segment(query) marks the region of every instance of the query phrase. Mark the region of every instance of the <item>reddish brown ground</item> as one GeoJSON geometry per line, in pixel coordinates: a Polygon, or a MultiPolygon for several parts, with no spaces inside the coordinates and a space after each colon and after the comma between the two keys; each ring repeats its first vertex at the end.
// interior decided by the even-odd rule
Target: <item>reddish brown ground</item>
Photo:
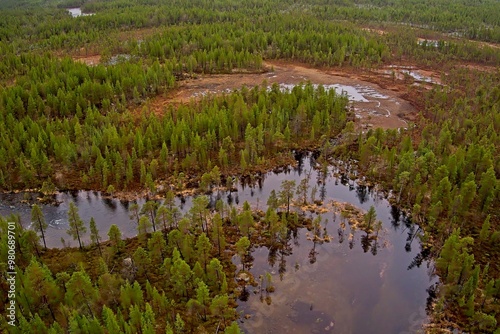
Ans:
{"type": "Polygon", "coordinates": [[[76,61],[84,63],[89,66],[93,66],[99,64],[100,62],[101,56],[99,55],[91,55],[89,56],[75,56],[72,58],[76,61]]]}
{"type": "Polygon", "coordinates": [[[355,111],[358,126],[362,128],[398,128],[407,126],[407,121],[414,120],[417,111],[411,103],[405,100],[402,96],[408,96],[408,83],[401,80],[392,80],[390,72],[386,73],[382,71],[364,72],[341,68],[329,69],[315,69],[302,64],[280,61],[266,61],[264,73],[244,73],[213,75],[199,75],[198,77],[181,81],[177,90],[164,96],[158,96],[139,108],[147,108],[157,113],[162,113],[170,103],[185,103],[191,100],[210,94],[219,94],[237,89],[246,86],[251,88],[257,85],[278,83],[279,84],[297,84],[309,81],[314,84],[321,84],[326,85],[337,84],[355,87],[362,90],[368,90],[384,96],[383,97],[363,96],[370,102],[353,102],[352,106],[355,111]]]}

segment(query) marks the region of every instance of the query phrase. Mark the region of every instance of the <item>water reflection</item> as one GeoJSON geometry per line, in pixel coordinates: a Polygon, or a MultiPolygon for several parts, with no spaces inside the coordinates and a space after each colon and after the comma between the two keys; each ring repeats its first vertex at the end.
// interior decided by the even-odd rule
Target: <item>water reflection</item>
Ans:
{"type": "Polygon", "coordinates": [[[358,199],[360,203],[365,203],[368,199],[369,194],[368,189],[368,187],[363,185],[357,185],[356,188],[356,192],[358,199]]]}
{"type": "MultiPolygon", "coordinates": [[[[229,214],[231,206],[248,201],[251,206],[265,210],[267,200],[272,190],[278,190],[283,180],[295,180],[297,184],[308,175],[310,198],[316,199],[316,191],[328,212],[323,213],[321,221],[310,231],[303,229],[292,229],[278,235],[276,243],[268,248],[256,248],[245,261],[256,281],[260,282],[257,287],[249,285],[244,287],[239,302],[238,311],[252,316],[241,325],[247,333],[282,332],[305,333],[334,331],[340,333],[396,333],[409,330],[412,325],[408,319],[426,305],[428,296],[433,290],[428,288],[436,281],[427,274],[429,250],[425,249],[420,250],[419,239],[420,229],[371,189],[356,183],[345,173],[338,178],[333,177],[333,169],[318,163],[315,157],[299,154],[297,168],[288,168],[234,182],[237,191],[212,193],[209,202],[210,208],[216,208],[219,198],[226,207],[223,211],[229,214]],[[366,210],[374,205],[378,219],[382,221],[382,228],[368,233],[354,229],[340,213],[332,212],[332,207],[327,208],[331,200],[347,202],[366,210]],[[270,284],[277,290],[263,298],[263,284],[270,284]],[[325,236],[333,236],[332,242],[326,242],[325,236]]],[[[70,202],[74,202],[78,207],[81,218],[87,223],[93,216],[104,241],[111,224],[117,224],[126,238],[136,234],[136,223],[129,218],[130,202],[105,198],[98,192],[75,191],[58,194],[57,200],[62,202],[58,207],[43,205],[43,212],[50,226],[46,236],[49,247],[61,247],[61,237],[68,238],[66,232],[68,227],[66,214],[70,202]]],[[[0,195],[0,214],[19,213],[25,226],[29,225],[31,207],[27,204],[20,204],[21,195],[4,195],[0,195]]],[[[177,197],[174,204],[184,213],[190,209],[194,200],[190,197],[177,197]]],[[[304,216],[312,220],[318,216],[308,211],[304,216]]],[[[140,199],[132,202],[142,206],[148,199],[140,199]]],[[[420,322],[427,320],[423,316],[420,322]]]]}

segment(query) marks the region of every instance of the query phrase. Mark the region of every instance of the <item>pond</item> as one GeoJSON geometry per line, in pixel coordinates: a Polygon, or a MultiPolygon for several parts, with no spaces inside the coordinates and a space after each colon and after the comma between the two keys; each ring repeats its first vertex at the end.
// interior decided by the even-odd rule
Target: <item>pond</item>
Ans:
{"type": "MultiPolygon", "coordinates": [[[[304,228],[298,229],[285,250],[270,250],[264,247],[257,248],[252,252],[253,262],[250,271],[258,282],[260,275],[270,274],[275,292],[268,294],[259,287],[247,286],[239,300],[237,310],[242,314],[240,327],[247,333],[283,333],[289,331],[296,333],[415,333],[427,319],[425,310],[427,301],[437,279],[429,274],[433,265],[421,249],[417,236],[419,229],[372,189],[345,178],[334,176],[334,170],[330,166],[325,174],[315,169],[316,162],[312,155],[297,155],[298,165],[285,171],[268,173],[253,187],[240,183],[237,192],[222,194],[224,200],[240,206],[247,200],[254,208],[264,209],[269,195],[273,189],[278,191],[283,180],[294,180],[298,183],[309,174],[309,185],[318,187],[317,197],[322,199],[327,212],[322,213],[322,225],[333,238],[330,242],[319,243],[312,240],[310,231],[304,228]],[[348,223],[340,231],[343,221],[338,211],[330,205],[332,200],[349,203],[366,211],[372,206],[376,208],[377,219],[383,223],[377,240],[367,240],[365,231],[352,231],[348,223]]],[[[81,218],[86,222],[93,216],[104,239],[111,224],[117,224],[126,238],[136,234],[135,226],[129,218],[128,202],[103,198],[99,192],[77,191],[58,194],[56,199],[63,202],[58,206],[43,206],[43,211],[50,226],[46,234],[49,247],[61,247],[61,236],[68,243],[70,237],[65,233],[68,226],[66,214],[70,202],[74,202],[78,207],[81,218]]],[[[0,198],[0,215],[19,213],[25,225],[30,219],[30,205],[20,204],[21,194],[3,194],[0,198]]],[[[184,213],[191,207],[192,198],[188,197],[175,200],[184,213]]],[[[240,268],[239,260],[235,257],[233,261],[240,268]]],[[[76,242],[70,241],[71,246],[77,246],[76,242]]],[[[140,199],[138,203],[143,204],[146,199],[140,199]]],[[[304,213],[313,218],[316,214],[304,213]]],[[[84,243],[90,242],[88,235],[84,243]]]]}
{"type": "Polygon", "coordinates": [[[81,8],[68,8],[67,10],[71,15],[73,17],[87,16],[94,15],[93,13],[82,13],[82,12],[81,8]]]}

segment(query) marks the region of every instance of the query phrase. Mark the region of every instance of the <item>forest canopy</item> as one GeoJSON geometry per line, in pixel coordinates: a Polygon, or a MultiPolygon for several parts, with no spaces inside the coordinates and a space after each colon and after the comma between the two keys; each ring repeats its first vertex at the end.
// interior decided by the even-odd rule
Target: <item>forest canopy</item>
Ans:
{"type": "MultiPolygon", "coordinates": [[[[292,161],[292,152],[312,150],[323,165],[350,162],[349,177],[362,177],[385,190],[392,204],[403,210],[423,231],[419,241],[435,260],[435,271],[442,280],[430,309],[431,325],[473,332],[498,333],[500,286],[500,226],[500,47],[500,2],[495,0],[469,1],[376,0],[310,1],[101,0],[23,1],[0,1],[0,189],[5,192],[29,190],[51,197],[58,190],[90,189],[109,195],[140,192],[163,199],[129,206],[131,221],[138,235],[126,240],[114,224],[102,239],[97,221],[83,222],[75,205],[68,208],[69,236],[78,242],[79,248],[47,249],[45,239],[47,223],[38,204],[33,203],[30,230],[15,216],[0,218],[0,262],[7,258],[7,221],[16,222],[16,246],[19,255],[19,332],[54,333],[180,333],[201,330],[239,333],[234,307],[237,287],[232,256],[237,256],[244,268],[257,241],[285,252],[294,230],[304,227],[320,232],[321,220],[309,221],[289,207],[294,196],[307,203],[306,184],[283,183],[269,198],[267,212],[253,211],[248,203],[237,209],[220,203],[210,213],[207,196],[195,196],[192,211],[182,217],[174,204],[175,195],[192,187],[201,195],[225,187],[231,191],[236,176],[249,178],[292,161]],[[373,81],[385,75],[380,85],[398,92],[418,110],[406,120],[405,129],[362,128],[346,95],[307,81],[288,89],[265,82],[251,87],[241,87],[180,103],[169,101],[186,81],[217,75],[240,75],[272,72],[272,64],[297,64],[324,71],[336,71],[373,81]],[[417,67],[439,75],[439,82],[422,83],[409,75],[417,67]],[[150,105],[157,97],[168,101],[155,110],[150,105]],[[75,7],[87,15],[73,17],[66,9],[75,7]],[[91,245],[80,242],[82,234],[90,235],[91,245]],[[400,78],[396,72],[398,65],[406,70],[400,78]],[[80,61],[92,56],[96,63],[80,61]]],[[[365,217],[368,231],[378,226],[372,209],[365,217]]],[[[0,330],[7,329],[3,299],[0,309],[0,330]]],[[[272,280],[267,279],[266,293],[273,291],[272,280]]]]}

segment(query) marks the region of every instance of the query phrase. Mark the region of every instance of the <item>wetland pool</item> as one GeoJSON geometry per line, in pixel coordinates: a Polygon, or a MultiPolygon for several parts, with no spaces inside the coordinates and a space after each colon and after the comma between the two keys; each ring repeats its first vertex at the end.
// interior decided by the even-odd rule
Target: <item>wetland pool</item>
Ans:
{"type": "MultiPolygon", "coordinates": [[[[421,248],[418,238],[419,228],[413,224],[372,188],[361,185],[345,177],[335,176],[332,166],[324,173],[318,170],[313,155],[298,155],[296,166],[277,172],[266,173],[256,185],[238,184],[238,192],[218,194],[225,201],[240,206],[247,200],[253,208],[265,209],[267,200],[272,190],[278,191],[283,180],[295,180],[297,184],[308,175],[310,187],[317,186],[317,197],[323,200],[322,226],[333,239],[329,242],[314,242],[311,231],[301,227],[291,234],[285,247],[277,250],[260,247],[253,249],[250,272],[258,283],[260,275],[270,274],[275,291],[268,294],[258,286],[247,285],[238,299],[237,311],[241,314],[240,327],[247,333],[417,333],[428,320],[425,309],[438,278],[432,276],[433,264],[421,248]],[[382,227],[376,240],[367,238],[365,232],[352,229],[341,216],[338,208],[332,205],[333,201],[348,203],[366,212],[373,205],[382,227]]],[[[65,233],[68,227],[67,212],[70,201],[78,206],[80,216],[87,224],[91,217],[95,219],[104,240],[111,224],[119,225],[124,237],[133,237],[136,233],[135,224],[129,219],[128,202],[105,198],[99,192],[76,191],[59,193],[56,197],[62,203],[58,206],[43,205],[42,209],[49,227],[46,233],[48,247],[62,247],[61,237],[74,247],[78,244],[65,233]]],[[[11,213],[19,213],[24,226],[29,226],[31,206],[19,202],[25,194],[0,194],[0,215],[5,216],[11,213]]],[[[191,207],[192,197],[176,198],[176,202],[184,214],[191,207]]],[[[236,255],[233,260],[237,267],[237,272],[242,268],[236,255]]],[[[317,214],[306,211],[304,215],[314,218],[317,214]]],[[[136,202],[141,205],[147,200],[141,199],[136,202]]],[[[299,210],[299,206],[292,206],[292,210],[299,210]]],[[[84,242],[89,243],[88,232],[84,242]]],[[[215,200],[215,193],[210,199],[215,200]]]]}

